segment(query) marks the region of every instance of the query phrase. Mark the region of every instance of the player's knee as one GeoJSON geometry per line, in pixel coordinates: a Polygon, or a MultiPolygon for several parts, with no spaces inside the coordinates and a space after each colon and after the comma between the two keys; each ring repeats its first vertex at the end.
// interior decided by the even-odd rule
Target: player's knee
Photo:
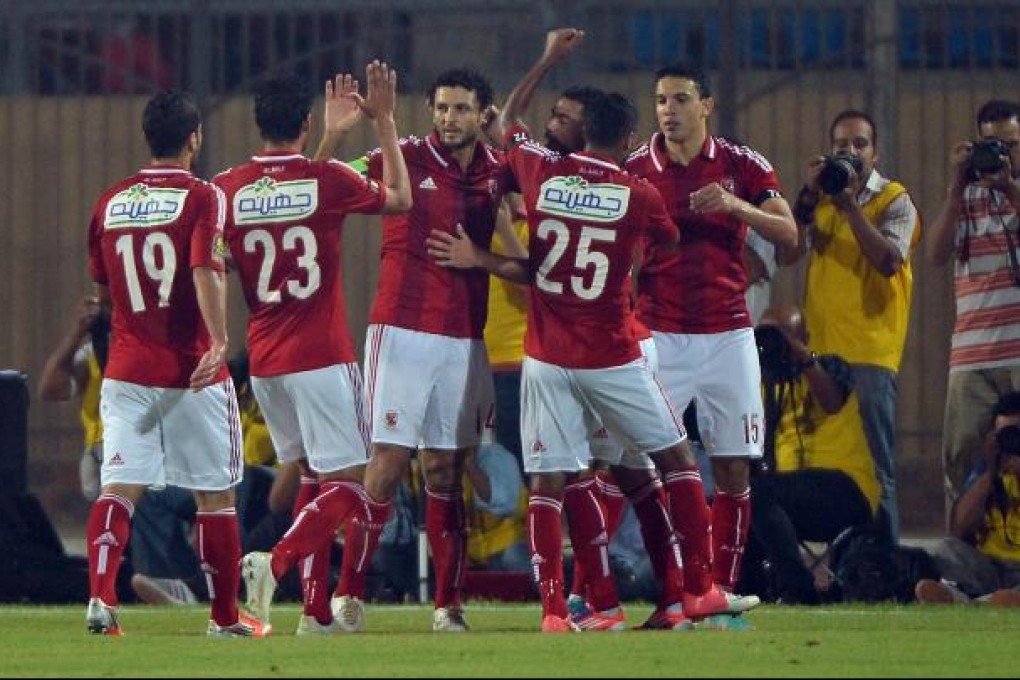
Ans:
{"type": "Polygon", "coordinates": [[[750,467],[748,458],[744,457],[724,458],[715,456],[712,460],[712,471],[717,489],[725,493],[730,493],[734,494],[743,492],[748,488],[750,475],[750,467]]]}

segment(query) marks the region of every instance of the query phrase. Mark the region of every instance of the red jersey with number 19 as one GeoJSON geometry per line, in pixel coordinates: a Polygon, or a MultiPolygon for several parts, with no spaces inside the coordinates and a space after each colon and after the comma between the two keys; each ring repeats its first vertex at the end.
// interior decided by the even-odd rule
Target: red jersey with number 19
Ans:
{"type": "MultiPolygon", "coordinates": [[[[108,362],[104,374],[109,378],[152,387],[185,388],[202,355],[212,345],[198,305],[191,269],[204,267],[223,272],[226,249],[223,240],[224,201],[220,190],[180,167],[152,166],[112,186],[99,198],[91,219],[88,238],[90,273],[94,282],[108,287],[112,305],[112,328],[108,362]]],[[[216,380],[224,380],[228,375],[225,365],[216,380]]]]}
{"type": "Polygon", "coordinates": [[[742,260],[747,224],[724,214],[697,214],[690,210],[690,193],[717,181],[724,189],[757,206],[769,198],[781,197],[778,179],[771,165],[762,155],[746,146],[722,138],[709,136],[699,152],[686,167],[669,159],[662,134],[655,133],[649,142],[634,152],[625,164],[627,171],[647,180],[658,189],[672,218],[681,226],[679,247],[665,250],[650,248],[639,274],[637,311],[639,318],[653,330],[674,333],[716,333],[750,327],[751,323],[744,296],[748,277],[742,260]]]}
{"type": "Polygon", "coordinates": [[[643,240],[666,248],[678,238],[678,229],[667,214],[661,197],[650,184],[621,170],[613,160],[586,152],[562,157],[535,143],[526,141],[507,153],[510,190],[516,185],[523,195],[529,221],[529,257],[532,276],[525,347],[528,357],[567,368],[592,369],[619,366],[640,358],[638,326],[633,322],[631,299],[631,267],[636,245],[643,240]]]}
{"type": "Polygon", "coordinates": [[[248,342],[251,376],[270,377],[357,361],[357,357],[347,324],[341,267],[343,219],[349,213],[379,214],[385,203],[385,187],[374,180],[369,181],[340,161],[313,161],[299,154],[265,154],[217,176],[213,181],[224,190],[227,200],[226,236],[249,309],[248,342]]]}

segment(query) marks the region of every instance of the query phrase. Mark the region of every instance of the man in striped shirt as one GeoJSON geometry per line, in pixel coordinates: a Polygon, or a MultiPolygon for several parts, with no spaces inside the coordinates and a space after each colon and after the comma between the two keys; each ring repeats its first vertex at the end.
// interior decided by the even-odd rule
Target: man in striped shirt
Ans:
{"type": "Polygon", "coordinates": [[[997,172],[976,174],[971,168],[972,142],[959,142],[950,156],[954,174],[942,209],[934,223],[927,247],[928,258],[935,264],[944,264],[955,254],[956,321],[953,335],[943,431],[943,458],[947,521],[978,453],[990,424],[987,415],[1001,395],[1020,388],[1020,268],[1017,263],[1017,231],[1020,226],[1020,184],[1020,104],[993,99],[982,106],[977,115],[978,132],[983,140],[1000,140],[1009,153],[1000,157],[1001,167],[997,172]]]}

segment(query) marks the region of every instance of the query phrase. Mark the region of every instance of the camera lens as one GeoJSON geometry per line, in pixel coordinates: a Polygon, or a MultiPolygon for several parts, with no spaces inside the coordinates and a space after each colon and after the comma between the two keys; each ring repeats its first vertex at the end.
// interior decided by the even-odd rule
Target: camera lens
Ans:
{"type": "Polygon", "coordinates": [[[1020,427],[1014,425],[1010,425],[998,430],[995,435],[1000,453],[1004,455],[1013,455],[1020,456],[1020,427]]]}
{"type": "Polygon", "coordinates": [[[850,184],[855,174],[859,174],[863,168],[861,160],[852,154],[840,153],[827,158],[818,177],[818,183],[823,192],[829,195],[835,195],[846,189],[850,184]]]}
{"type": "Polygon", "coordinates": [[[1009,148],[1001,140],[995,139],[977,140],[972,145],[970,156],[970,165],[973,171],[979,174],[1000,172],[1005,166],[1005,159],[1009,154],[1009,148]]]}

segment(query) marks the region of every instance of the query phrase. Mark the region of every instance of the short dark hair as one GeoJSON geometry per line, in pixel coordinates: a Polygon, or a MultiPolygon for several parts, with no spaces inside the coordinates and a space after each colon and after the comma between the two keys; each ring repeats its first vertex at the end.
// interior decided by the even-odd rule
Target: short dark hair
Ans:
{"type": "Polygon", "coordinates": [[[295,141],[299,136],[312,108],[314,95],[307,81],[294,74],[279,74],[261,83],[257,88],[254,100],[254,112],[257,125],[264,140],[277,143],[295,141]]]}
{"type": "Polygon", "coordinates": [[[186,145],[190,135],[198,130],[202,122],[201,115],[193,99],[187,93],[171,90],[164,90],[155,95],[147,102],[143,114],[142,128],[153,158],[170,158],[179,155],[186,145]]]}
{"type": "Polygon", "coordinates": [[[583,85],[576,85],[568,88],[561,93],[560,98],[567,99],[580,103],[587,110],[589,103],[604,95],[604,92],[594,87],[583,85]]]}
{"type": "Polygon", "coordinates": [[[1020,415],[1020,391],[1013,391],[1001,395],[992,409],[993,420],[1001,416],[1013,416],[1020,415]]]}
{"type": "Polygon", "coordinates": [[[589,145],[601,148],[609,148],[615,146],[635,130],[637,122],[637,110],[631,101],[619,93],[607,93],[593,99],[591,103],[586,105],[583,126],[585,138],[589,145]]]}
{"type": "Polygon", "coordinates": [[[460,87],[474,93],[478,101],[480,110],[485,110],[493,101],[493,89],[487,78],[479,72],[471,69],[459,68],[445,71],[439,74],[428,89],[427,95],[429,106],[434,105],[436,91],[441,87],[460,87]]]}
{"type": "Polygon", "coordinates": [[[977,115],[977,124],[979,127],[983,124],[1010,120],[1016,117],[1020,122],[1020,105],[1012,101],[992,99],[988,101],[979,108],[977,115]]]}
{"type": "Polygon", "coordinates": [[[877,128],[871,116],[865,112],[857,109],[846,109],[836,115],[831,124],[829,130],[829,138],[832,142],[835,129],[839,124],[847,120],[863,120],[869,125],[872,135],[871,141],[873,146],[877,146],[878,136],[877,128]]]}
{"type": "Polygon", "coordinates": [[[711,97],[710,83],[707,75],[704,70],[691,64],[675,63],[661,68],[655,72],[655,82],[657,83],[666,77],[687,79],[694,82],[702,99],[711,97]]]}

